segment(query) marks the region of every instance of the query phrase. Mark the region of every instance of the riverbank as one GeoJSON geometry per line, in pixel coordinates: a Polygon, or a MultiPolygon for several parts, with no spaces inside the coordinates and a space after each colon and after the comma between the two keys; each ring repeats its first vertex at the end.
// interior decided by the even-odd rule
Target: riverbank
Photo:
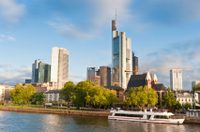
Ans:
{"type": "Polygon", "coordinates": [[[103,111],[104,112],[100,111],[95,111],[79,110],[70,110],[56,109],[52,109],[36,108],[26,108],[20,107],[22,108],[16,107],[0,107],[0,110],[4,111],[8,111],[23,112],[39,113],[55,114],[59,114],[72,115],[78,115],[89,116],[93,116],[108,117],[108,116],[110,113],[111,112],[103,111]]]}
{"type": "MultiPolygon", "coordinates": [[[[73,115],[90,116],[106,117],[107,118],[110,113],[109,111],[98,111],[76,110],[70,110],[56,109],[52,109],[36,108],[28,108],[20,107],[22,108],[18,107],[0,107],[0,110],[3,111],[8,111],[23,112],[38,113],[55,114],[73,115]]],[[[186,116],[184,123],[185,124],[200,124],[200,118],[187,118],[186,116]]],[[[184,116],[176,115],[172,118],[181,118],[184,116]]]]}

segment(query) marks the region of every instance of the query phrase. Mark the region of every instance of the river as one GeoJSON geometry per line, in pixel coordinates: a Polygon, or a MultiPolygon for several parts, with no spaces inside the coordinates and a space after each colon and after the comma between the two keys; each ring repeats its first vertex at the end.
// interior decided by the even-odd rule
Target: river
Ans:
{"type": "Polygon", "coordinates": [[[150,132],[200,132],[200,124],[186,124],[180,125],[160,124],[146,123],[132,122],[124,121],[108,120],[107,118],[103,117],[97,117],[79,116],[75,116],[51,114],[42,114],[28,113],[14,112],[0,111],[0,132],[44,132],[42,131],[49,132],[85,132],[83,131],[96,132],[150,132]]]}

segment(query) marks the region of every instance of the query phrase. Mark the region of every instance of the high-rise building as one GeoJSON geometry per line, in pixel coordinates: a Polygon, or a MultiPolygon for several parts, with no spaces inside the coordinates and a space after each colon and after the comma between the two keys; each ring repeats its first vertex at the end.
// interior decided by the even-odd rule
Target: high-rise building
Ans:
{"type": "Polygon", "coordinates": [[[97,75],[99,72],[97,67],[87,67],[87,80],[89,80],[88,77],[91,76],[97,76],[97,75]]]}
{"type": "Polygon", "coordinates": [[[100,79],[101,77],[100,85],[103,86],[111,86],[111,68],[106,66],[100,66],[100,79]]]}
{"type": "Polygon", "coordinates": [[[192,81],[192,90],[193,88],[193,87],[199,83],[200,83],[200,81],[192,81]]]}
{"type": "Polygon", "coordinates": [[[38,66],[38,83],[40,83],[49,82],[50,81],[51,71],[51,65],[41,62],[40,62],[38,66]]]}
{"type": "Polygon", "coordinates": [[[52,50],[51,67],[51,82],[57,82],[54,84],[58,85],[56,87],[59,89],[63,88],[64,84],[68,81],[69,63],[69,52],[68,50],[63,48],[53,47],[52,50]]]}
{"type": "Polygon", "coordinates": [[[99,76],[88,76],[88,79],[89,81],[98,83],[100,86],[101,77],[99,76]]]}
{"type": "Polygon", "coordinates": [[[41,61],[39,60],[35,60],[35,63],[32,64],[32,83],[34,83],[38,81],[38,63],[41,61]]]}
{"type": "Polygon", "coordinates": [[[30,79],[25,79],[25,83],[31,83],[33,81],[30,79]]]}
{"type": "Polygon", "coordinates": [[[170,84],[171,90],[175,90],[173,91],[178,90],[182,90],[183,89],[182,86],[182,70],[180,69],[174,69],[170,70],[170,84]]]}
{"type": "Polygon", "coordinates": [[[112,85],[117,86],[119,86],[125,89],[126,89],[128,81],[129,81],[130,77],[132,74],[130,71],[129,73],[123,72],[126,70],[132,70],[132,57],[131,44],[131,40],[130,38],[126,38],[126,34],[125,32],[121,32],[117,31],[116,25],[116,21],[114,20],[112,20],[112,85]]]}
{"type": "Polygon", "coordinates": [[[39,60],[35,60],[35,63],[32,64],[32,77],[31,82],[34,83],[42,83],[50,81],[51,65],[45,63],[39,60]]]}
{"type": "Polygon", "coordinates": [[[100,86],[100,80],[101,82],[99,74],[100,72],[97,67],[87,67],[87,80],[91,81],[92,82],[97,82],[100,86]]]}
{"type": "MultiPolygon", "coordinates": [[[[138,69],[138,57],[134,55],[133,51],[132,53],[133,61],[131,62],[133,62],[132,66],[133,66],[132,70],[135,71],[139,70],[138,69]]],[[[133,75],[138,75],[138,72],[133,72],[133,75]]]]}

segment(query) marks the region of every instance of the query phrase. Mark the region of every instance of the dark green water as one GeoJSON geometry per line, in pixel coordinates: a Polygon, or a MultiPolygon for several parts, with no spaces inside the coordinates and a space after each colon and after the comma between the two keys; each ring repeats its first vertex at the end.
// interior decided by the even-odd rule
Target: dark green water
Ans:
{"type": "Polygon", "coordinates": [[[98,117],[76,116],[68,116],[64,115],[48,114],[40,114],[28,113],[12,112],[0,111],[0,132],[55,132],[83,132],[87,131],[92,132],[141,132],[194,132],[200,132],[200,123],[199,125],[191,124],[177,125],[161,124],[143,123],[135,122],[121,121],[109,120],[107,118],[103,117],[98,117]]]}

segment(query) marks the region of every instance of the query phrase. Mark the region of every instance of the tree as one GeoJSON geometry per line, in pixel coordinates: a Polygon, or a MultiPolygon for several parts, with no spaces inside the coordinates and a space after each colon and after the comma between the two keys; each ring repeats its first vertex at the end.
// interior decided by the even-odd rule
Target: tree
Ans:
{"type": "Polygon", "coordinates": [[[43,93],[41,92],[39,92],[35,94],[33,98],[35,99],[36,103],[37,104],[41,104],[43,102],[45,97],[43,93]]]}
{"type": "Polygon", "coordinates": [[[13,103],[18,104],[24,103],[25,104],[29,104],[29,101],[33,96],[36,92],[36,90],[34,86],[30,85],[26,85],[24,86],[20,85],[16,85],[15,87],[16,88],[10,91],[10,95],[12,98],[13,103]]]}
{"type": "Polygon", "coordinates": [[[22,95],[21,95],[23,92],[23,87],[20,85],[16,85],[15,88],[16,89],[14,89],[9,92],[12,99],[12,102],[15,104],[21,104],[23,102],[22,95]]]}
{"type": "Polygon", "coordinates": [[[110,105],[112,105],[114,103],[118,103],[119,101],[118,96],[117,98],[116,92],[111,90],[107,89],[104,88],[104,95],[106,98],[107,102],[107,106],[110,105]]]}
{"type": "Polygon", "coordinates": [[[81,105],[86,103],[87,99],[86,101],[87,98],[86,98],[88,94],[86,93],[88,93],[88,89],[92,88],[94,83],[93,83],[89,81],[82,81],[80,82],[76,85],[75,90],[73,95],[73,99],[72,100],[73,104],[77,105],[81,105]]]}
{"type": "Polygon", "coordinates": [[[148,104],[154,105],[158,103],[158,96],[155,91],[155,90],[151,88],[147,88],[145,85],[144,87],[140,86],[140,87],[131,88],[126,95],[127,99],[125,101],[124,99],[124,104],[130,106],[134,105],[138,107],[142,110],[142,106],[148,104]]]}
{"type": "Polygon", "coordinates": [[[77,105],[86,104],[86,103],[90,105],[91,107],[95,105],[99,105],[97,106],[103,105],[105,109],[105,106],[108,106],[112,104],[112,103],[119,102],[119,100],[116,95],[116,92],[113,91],[105,88],[103,86],[99,86],[99,84],[94,82],[86,81],[84,81],[80,82],[76,85],[75,90],[73,96],[73,103],[77,105]]]}
{"type": "Polygon", "coordinates": [[[185,109],[187,110],[189,107],[191,110],[191,104],[187,102],[186,102],[184,106],[185,109]]]}
{"type": "Polygon", "coordinates": [[[200,90],[200,83],[196,84],[198,85],[194,85],[193,90],[193,91],[197,91],[200,90]]]}
{"type": "Polygon", "coordinates": [[[164,104],[164,106],[170,108],[170,107],[174,107],[175,106],[177,102],[176,103],[176,99],[173,92],[170,91],[170,88],[168,88],[168,95],[166,94],[164,95],[162,101],[164,104]]]}
{"type": "Polygon", "coordinates": [[[68,103],[68,107],[70,102],[71,102],[73,94],[75,87],[74,83],[71,81],[67,82],[66,82],[64,86],[65,87],[60,90],[60,94],[58,95],[60,95],[60,99],[64,100],[68,103]]]}
{"type": "Polygon", "coordinates": [[[177,101],[175,106],[175,110],[176,109],[178,110],[182,108],[182,106],[179,101],[177,101]]]}

